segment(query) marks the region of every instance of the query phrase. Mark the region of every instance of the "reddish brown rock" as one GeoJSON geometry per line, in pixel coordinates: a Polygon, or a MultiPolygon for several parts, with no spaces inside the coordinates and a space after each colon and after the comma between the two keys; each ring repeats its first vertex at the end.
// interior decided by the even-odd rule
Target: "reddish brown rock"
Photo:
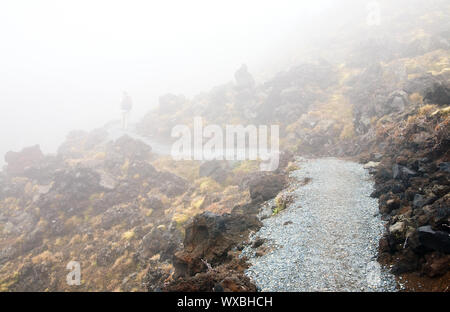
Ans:
{"type": "Polygon", "coordinates": [[[196,216],[187,226],[185,231],[184,250],[176,253],[174,259],[174,264],[177,276],[192,276],[197,273],[204,272],[208,269],[206,263],[208,263],[213,267],[227,262],[232,260],[227,253],[247,237],[250,230],[256,230],[262,225],[255,216],[231,214],[218,215],[210,212],[205,212],[196,216]]]}
{"type": "Polygon", "coordinates": [[[286,185],[287,181],[284,175],[266,174],[262,174],[253,178],[249,183],[249,187],[250,195],[253,200],[261,199],[263,201],[271,199],[275,197],[286,185]]]}
{"type": "Polygon", "coordinates": [[[8,165],[6,169],[7,174],[11,176],[24,176],[27,170],[34,166],[36,166],[41,162],[44,157],[40,149],[39,144],[34,146],[28,147],[19,152],[15,152],[11,151],[5,155],[5,160],[8,165]]]}
{"type": "Polygon", "coordinates": [[[450,255],[445,255],[438,253],[433,253],[425,256],[426,262],[423,266],[423,272],[430,277],[437,277],[445,274],[450,268],[450,255]]]}

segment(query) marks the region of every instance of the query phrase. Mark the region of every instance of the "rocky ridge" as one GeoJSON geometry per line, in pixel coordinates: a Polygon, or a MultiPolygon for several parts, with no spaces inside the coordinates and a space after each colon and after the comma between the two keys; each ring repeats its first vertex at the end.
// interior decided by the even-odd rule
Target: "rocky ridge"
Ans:
{"type": "MultiPolygon", "coordinates": [[[[78,131],[70,133],[56,155],[43,155],[37,146],[6,154],[7,167],[0,174],[0,289],[4,291],[37,290],[115,290],[128,291],[151,290],[256,290],[255,285],[242,273],[249,266],[238,257],[250,233],[261,226],[256,216],[266,200],[272,211],[282,210],[291,199],[276,195],[285,186],[287,172],[295,170],[291,155],[350,157],[363,163],[374,176],[376,185],[372,196],[379,199],[379,209],[387,223],[385,236],[380,241],[380,262],[393,265],[393,273],[412,282],[406,284],[407,290],[448,290],[449,270],[448,238],[449,232],[449,90],[450,75],[448,31],[448,10],[435,10],[446,1],[432,1],[430,12],[416,12],[413,5],[407,5],[397,21],[395,31],[389,32],[381,27],[366,40],[360,41],[344,35],[338,36],[334,44],[336,57],[321,58],[296,65],[261,83],[252,78],[247,67],[243,67],[235,74],[235,82],[224,84],[191,99],[177,95],[162,95],[158,108],[149,112],[137,126],[140,136],[169,140],[171,128],[177,124],[191,124],[194,116],[202,116],[207,124],[280,124],[281,148],[284,152],[279,170],[271,174],[258,173],[258,162],[177,162],[155,153],[142,141],[126,136],[109,139],[108,126],[90,132],[78,131]],[[85,278],[81,286],[69,287],[65,284],[66,265],[70,260],[80,260],[85,278]],[[418,21],[414,28],[410,20],[418,21]]],[[[260,241],[255,243],[258,248],[265,246],[260,241]]]]}

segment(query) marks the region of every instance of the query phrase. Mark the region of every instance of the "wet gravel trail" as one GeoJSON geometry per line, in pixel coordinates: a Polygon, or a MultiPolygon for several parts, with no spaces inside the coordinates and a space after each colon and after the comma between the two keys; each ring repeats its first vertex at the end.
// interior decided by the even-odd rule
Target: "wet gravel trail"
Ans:
{"type": "MultiPolygon", "coordinates": [[[[243,255],[247,256],[252,266],[245,272],[262,291],[396,291],[396,285],[394,277],[376,263],[378,242],[384,230],[383,223],[379,217],[377,200],[369,196],[373,189],[373,184],[368,173],[360,164],[333,158],[323,158],[312,160],[301,159],[298,163],[300,169],[290,174],[299,182],[289,190],[295,197],[294,202],[277,215],[264,219],[262,229],[253,235],[253,240],[258,237],[266,239],[265,246],[272,246],[273,250],[262,256],[257,257],[254,250],[248,245],[243,251],[243,255]],[[312,179],[307,185],[301,185],[300,181],[308,177],[312,179]]],[[[264,215],[272,212],[267,206],[260,214],[264,215]]]]}

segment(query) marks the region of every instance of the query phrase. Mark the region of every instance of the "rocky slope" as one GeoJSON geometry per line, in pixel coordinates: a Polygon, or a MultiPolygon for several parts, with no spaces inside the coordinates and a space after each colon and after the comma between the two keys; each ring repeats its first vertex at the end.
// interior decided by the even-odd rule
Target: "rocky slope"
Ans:
{"type": "MultiPolygon", "coordinates": [[[[188,278],[198,272],[204,271],[202,259],[215,266],[233,258],[228,255],[249,231],[259,227],[259,221],[248,211],[264,196],[275,196],[285,183],[282,173],[264,174],[256,173],[258,165],[240,161],[232,164],[221,162],[175,162],[171,158],[152,153],[152,148],[143,142],[126,135],[110,138],[110,126],[89,132],[72,132],[55,155],[43,155],[38,146],[26,148],[20,152],[9,152],[5,158],[8,165],[2,173],[0,183],[0,285],[2,291],[139,291],[176,287],[166,285],[180,276],[188,278]],[[79,261],[82,279],[80,286],[70,286],[66,284],[67,264],[71,261],[79,261]],[[186,235],[183,227],[187,224],[186,235]]],[[[211,278],[222,283],[224,288],[236,290],[242,279],[244,290],[254,290],[254,286],[242,274],[242,270],[236,270],[236,285],[229,282],[228,268],[211,278]]],[[[208,282],[200,280],[198,290],[210,290],[208,282]]]]}
{"type": "MultiPolygon", "coordinates": [[[[326,48],[318,47],[308,60],[283,71],[264,82],[255,81],[246,67],[239,68],[233,81],[190,99],[176,95],[161,96],[159,107],[143,117],[132,136],[111,136],[111,125],[89,132],[77,131],[69,134],[56,155],[43,155],[37,146],[6,154],[7,165],[0,174],[0,289],[4,291],[39,290],[105,290],[109,291],[154,290],[256,290],[255,285],[243,274],[248,265],[239,255],[251,231],[257,231],[261,224],[256,216],[264,202],[273,198],[286,185],[287,173],[296,167],[291,163],[293,155],[351,157],[365,164],[373,173],[376,185],[372,196],[379,199],[379,209],[387,222],[386,235],[380,242],[380,262],[393,265],[392,272],[409,281],[405,286],[410,290],[447,290],[449,285],[449,131],[450,78],[449,5],[447,1],[433,0],[425,12],[409,2],[402,12],[387,12],[379,28],[349,27],[340,30],[326,48]],[[279,124],[283,154],[279,170],[273,173],[258,173],[258,161],[220,162],[174,161],[169,157],[156,153],[140,136],[171,143],[170,132],[175,124],[192,125],[193,116],[202,116],[206,124],[279,124]],[[73,260],[81,262],[82,282],[80,286],[66,285],[67,263],[73,260]],[[356,33],[352,29],[362,29],[364,34],[356,33]]],[[[273,209],[279,211],[288,199],[278,197],[273,209]]]]}
{"type": "Polygon", "coordinates": [[[448,286],[450,262],[450,242],[449,225],[450,209],[449,193],[450,189],[449,180],[449,159],[450,134],[448,109],[432,105],[420,107],[417,113],[413,113],[406,118],[400,117],[384,125],[392,128],[396,131],[383,135],[386,146],[379,160],[379,164],[373,171],[376,183],[376,189],[372,195],[379,198],[380,210],[389,222],[386,235],[380,242],[381,260],[394,264],[392,272],[402,275],[406,273],[419,272],[412,277],[422,276],[426,277],[422,283],[411,283],[411,288],[417,290],[445,290],[448,286]]]}

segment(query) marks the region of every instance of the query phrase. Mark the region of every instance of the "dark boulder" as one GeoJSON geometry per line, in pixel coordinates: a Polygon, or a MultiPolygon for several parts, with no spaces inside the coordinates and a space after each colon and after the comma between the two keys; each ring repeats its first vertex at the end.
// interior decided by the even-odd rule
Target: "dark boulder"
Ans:
{"type": "Polygon", "coordinates": [[[450,230],[450,193],[443,197],[433,203],[432,207],[434,212],[433,216],[431,220],[431,223],[435,229],[446,230],[446,231],[450,230]]]}
{"type": "Polygon", "coordinates": [[[436,83],[427,91],[423,99],[425,103],[428,103],[442,105],[449,105],[450,103],[450,88],[440,83],[436,83]]]}
{"type": "Polygon", "coordinates": [[[248,215],[237,215],[229,214],[219,215],[209,212],[205,212],[197,216],[186,226],[184,244],[184,250],[176,253],[174,259],[174,264],[177,276],[192,276],[200,272],[205,272],[208,268],[204,261],[214,266],[230,261],[228,253],[232,248],[237,246],[251,230],[257,230],[261,225],[260,221],[254,216],[248,215]]]}
{"type": "Polygon", "coordinates": [[[410,94],[415,93],[424,94],[430,90],[432,90],[433,85],[439,84],[440,83],[438,79],[430,73],[412,79],[405,82],[404,88],[403,89],[410,94]]]}
{"type": "Polygon", "coordinates": [[[146,202],[146,206],[147,206],[155,211],[161,211],[163,210],[165,206],[161,199],[155,196],[149,196],[146,202]]]}
{"type": "Polygon", "coordinates": [[[430,277],[436,277],[444,275],[448,270],[450,266],[450,255],[443,255],[437,252],[435,252],[425,256],[426,261],[424,265],[423,266],[423,272],[430,277]]]}
{"type": "Polygon", "coordinates": [[[287,181],[285,175],[265,174],[261,174],[263,175],[258,175],[251,180],[248,185],[251,198],[254,200],[262,199],[264,201],[271,199],[277,196],[277,195],[286,185],[287,181]]]}
{"type": "Polygon", "coordinates": [[[247,67],[244,63],[235,73],[236,86],[241,89],[245,89],[248,88],[252,89],[255,85],[255,81],[253,77],[248,71],[247,67]]]}
{"type": "Polygon", "coordinates": [[[139,251],[141,258],[143,258],[144,262],[149,258],[156,254],[160,254],[160,259],[163,260],[169,259],[181,246],[181,240],[180,236],[174,233],[175,227],[169,227],[169,230],[165,227],[154,227],[149,233],[144,236],[140,245],[139,251]]]}
{"type": "Polygon", "coordinates": [[[20,245],[21,252],[24,253],[28,252],[41,245],[42,242],[44,237],[44,234],[42,230],[38,228],[37,228],[31,232],[24,235],[24,238],[20,245]]]}
{"type": "Polygon", "coordinates": [[[135,205],[115,205],[102,213],[100,226],[104,229],[109,229],[113,226],[119,224],[125,224],[129,227],[135,226],[140,223],[142,219],[139,208],[135,205]]]}
{"type": "Polygon", "coordinates": [[[50,191],[52,193],[64,194],[65,197],[70,197],[73,201],[80,200],[87,200],[91,194],[105,190],[100,185],[101,178],[99,174],[90,168],[79,167],[79,168],[64,170],[60,170],[55,173],[54,183],[50,191]]]}
{"type": "Polygon", "coordinates": [[[160,191],[169,197],[172,197],[180,195],[187,191],[188,186],[188,182],[184,179],[172,173],[164,171],[160,171],[157,176],[157,182],[159,186],[160,191]]]}
{"type": "Polygon", "coordinates": [[[19,152],[15,152],[11,151],[5,155],[5,160],[7,164],[6,171],[8,175],[13,176],[26,176],[26,171],[32,167],[37,166],[43,160],[44,156],[40,149],[39,145],[29,147],[25,148],[19,152]]]}
{"type": "Polygon", "coordinates": [[[426,197],[420,194],[416,194],[414,197],[413,202],[413,207],[416,208],[421,208],[431,203],[435,200],[435,197],[426,197]]]}
{"type": "Polygon", "coordinates": [[[389,211],[391,211],[399,208],[401,204],[401,202],[399,198],[395,198],[387,200],[386,204],[389,211]]]}
{"type": "Polygon", "coordinates": [[[160,292],[162,287],[164,286],[164,282],[169,276],[169,274],[160,268],[156,267],[156,268],[150,266],[144,278],[143,279],[143,283],[148,291],[151,292],[160,292]]]}
{"type": "Polygon", "coordinates": [[[135,161],[129,164],[127,174],[129,177],[133,177],[138,176],[142,179],[146,179],[158,181],[157,175],[158,173],[157,171],[152,165],[145,161],[141,160],[137,161],[135,161]]]}
{"type": "Polygon", "coordinates": [[[254,242],[253,241],[252,248],[256,248],[255,249],[260,247],[261,246],[265,243],[266,239],[262,238],[257,238],[254,242]]]}
{"type": "Polygon", "coordinates": [[[100,249],[96,257],[97,265],[100,266],[108,266],[113,264],[116,259],[118,255],[118,254],[117,250],[108,246],[100,249]]]}
{"type": "Polygon", "coordinates": [[[420,253],[422,253],[430,250],[442,252],[448,254],[450,253],[450,234],[446,232],[440,231],[434,231],[430,225],[419,227],[410,239],[410,243],[414,250],[420,253]]]}
{"type": "Polygon", "coordinates": [[[392,168],[392,174],[394,179],[397,179],[406,181],[411,177],[413,177],[417,175],[418,174],[414,171],[404,166],[402,166],[398,164],[394,164],[392,168]]]}
{"type": "Polygon", "coordinates": [[[16,248],[13,246],[8,246],[1,249],[0,250],[0,265],[2,265],[15,257],[18,253],[18,248],[16,248]]]}
{"type": "Polygon", "coordinates": [[[391,270],[392,274],[401,274],[416,271],[419,266],[419,262],[417,257],[412,250],[404,249],[398,254],[398,258],[396,262],[393,266],[391,270]]]}
{"type": "Polygon", "coordinates": [[[134,139],[127,135],[124,135],[108,146],[108,151],[115,152],[133,161],[139,160],[143,161],[148,160],[151,154],[152,149],[150,146],[139,140],[134,139]]]}
{"type": "Polygon", "coordinates": [[[8,290],[13,292],[17,292],[25,290],[32,292],[38,292],[46,289],[50,291],[55,290],[56,283],[51,280],[51,274],[54,268],[52,263],[47,262],[34,264],[30,261],[25,263],[17,272],[10,283],[8,290]]]}
{"type": "Polygon", "coordinates": [[[185,277],[179,278],[163,287],[163,291],[176,292],[253,292],[257,292],[257,287],[252,282],[249,277],[242,273],[240,267],[245,265],[241,263],[237,263],[236,265],[224,265],[214,269],[199,273],[194,276],[185,277]]]}
{"type": "Polygon", "coordinates": [[[443,162],[439,164],[439,170],[445,172],[450,173],[450,162],[443,162]]]}
{"type": "Polygon", "coordinates": [[[210,177],[216,181],[220,183],[224,183],[226,179],[229,171],[228,172],[228,167],[226,162],[223,162],[215,160],[213,161],[207,161],[200,165],[199,170],[199,176],[202,177],[210,177]]]}
{"type": "Polygon", "coordinates": [[[386,166],[380,166],[376,169],[378,169],[375,175],[375,178],[377,182],[383,182],[387,181],[392,178],[392,170],[387,168],[386,166]]]}

